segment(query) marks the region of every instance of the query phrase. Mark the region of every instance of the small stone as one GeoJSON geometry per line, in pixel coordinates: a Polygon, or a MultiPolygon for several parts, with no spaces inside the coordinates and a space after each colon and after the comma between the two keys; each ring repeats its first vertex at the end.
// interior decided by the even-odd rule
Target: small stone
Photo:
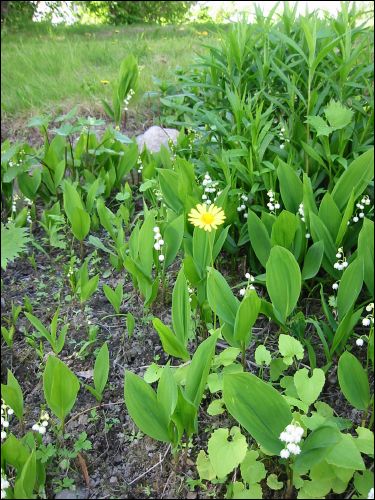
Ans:
{"type": "Polygon", "coordinates": [[[111,476],[109,482],[111,483],[109,484],[114,484],[118,482],[118,478],[115,476],[111,476]]]}

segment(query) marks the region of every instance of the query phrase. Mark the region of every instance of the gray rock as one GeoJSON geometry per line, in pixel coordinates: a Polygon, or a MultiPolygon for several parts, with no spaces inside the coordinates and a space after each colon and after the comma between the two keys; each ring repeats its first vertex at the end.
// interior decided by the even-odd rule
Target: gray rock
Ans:
{"type": "Polygon", "coordinates": [[[82,488],[76,488],[78,489],[74,490],[65,489],[55,495],[55,499],[59,500],[72,499],[87,499],[88,497],[88,492],[86,489],[82,488]]]}
{"type": "Polygon", "coordinates": [[[109,480],[110,484],[114,484],[118,482],[118,478],[115,476],[111,476],[109,480]]]}
{"type": "Polygon", "coordinates": [[[142,134],[136,137],[137,144],[140,152],[142,152],[144,148],[153,153],[155,152],[159,152],[162,145],[169,149],[168,142],[171,139],[175,145],[176,144],[179,133],[177,129],[168,128],[164,128],[157,126],[152,126],[142,134]]]}

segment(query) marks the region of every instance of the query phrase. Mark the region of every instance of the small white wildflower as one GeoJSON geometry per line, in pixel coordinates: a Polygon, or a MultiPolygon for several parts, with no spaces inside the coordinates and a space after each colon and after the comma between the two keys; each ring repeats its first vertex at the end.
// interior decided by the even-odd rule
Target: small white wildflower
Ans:
{"type": "Polygon", "coordinates": [[[165,256],[161,254],[161,256],[160,254],[158,258],[160,262],[163,262],[165,257],[163,257],[165,256]]]}
{"type": "Polygon", "coordinates": [[[367,318],[363,318],[362,321],[362,325],[368,327],[366,326],[370,326],[371,322],[371,320],[370,319],[366,317],[367,318]]]}
{"type": "Polygon", "coordinates": [[[248,213],[245,213],[244,215],[244,219],[245,217],[247,220],[248,216],[248,213]]]}
{"type": "Polygon", "coordinates": [[[305,236],[306,239],[310,239],[311,238],[311,234],[310,233],[306,233],[305,236]]]}
{"type": "Polygon", "coordinates": [[[360,219],[356,216],[354,216],[352,220],[353,220],[353,222],[357,223],[359,220],[360,219]]]}
{"type": "Polygon", "coordinates": [[[371,488],[368,494],[368,497],[366,498],[373,500],[374,498],[374,488],[371,488]]]}
{"type": "Polygon", "coordinates": [[[336,282],[332,285],[332,289],[336,290],[340,287],[339,286],[338,282],[336,282]]]}
{"type": "Polygon", "coordinates": [[[286,449],[282,449],[280,453],[280,457],[284,459],[288,459],[290,455],[290,452],[286,449]]]}
{"type": "Polygon", "coordinates": [[[280,149],[284,149],[285,147],[285,145],[284,144],[280,144],[280,149]]]}
{"type": "Polygon", "coordinates": [[[46,432],[46,428],[42,426],[39,426],[39,434],[44,435],[46,432]]]}
{"type": "Polygon", "coordinates": [[[359,215],[360,218],[364,218],[365,214],[362,212],[360,212],[359,215]]]}
{"type": "Polygon", "coordinates": [[[160,249],[160,245],[157,243],[154,244],[154,249],[157,251],[161,250],[160,249]]]}
{"type": "Polygon", "coordinates": [[[202,195],[202,200],[205,200],[209,197],[205,194],[202,195]]]}
{"type": "Polygon", "coordinates": [[[7,413],[8,411],[8,415],[13,415],[14,414],[14,410],[12,408],[8,408],[7,413]]]}
{"type": "Polygon", "coordinates": [[[209,205],[211,205],[212,201],[211,203],[211,200],[206,200],[206,204],[209,205]]]}
{"type": "Polygon", "coordinates": [[[250,273],[247,272],[245,275],[245,278],[249,280],[251,277],[250,273]]]}
{"type": "Polygon", "coordinates": [[[39,426],[38,424],[34,424],[32,427],[32,430],[38,432],[39,432],[39,426]]]}
{"type": "Polygon", "coordinates": [[[275,203],[275,209],[280,209],[280,204],[279,203],[275,203]]]}
{"type": "Polygon", "coordinates": [[[160,228],[156,226],[153,228],[153,232],[155,233],[159,233],[160,232],[160,228]]]}
{"type": "Polygon", "coordinates": [[[374,309],[374,303],[371,303],[366,306],[366,311],[369,312],[373,311],[374,309]]]}
{"type": "Polygon", "coordinates": [[[341,258],[342,254],[339,252],[336,253],[336,258],[341,258]]]}
{"type": "Polygon", "coordinates": [[[244,296],[246,294],[246,290],[245,288],[241,288],[239,292],[240,296],[244,296]]]}
{"type": "Polygon", "coordinates": [[[1,431],[1,440],[2,440],[6,439],[7,435],[8,434],[4,431],[1,431]]]}
{"type": "Polygon", "coordinates": [[[356,341],[356,345],[359,347],[362,347],[364,344],[364,340],[362,338],[358,338],[356,341]]]}

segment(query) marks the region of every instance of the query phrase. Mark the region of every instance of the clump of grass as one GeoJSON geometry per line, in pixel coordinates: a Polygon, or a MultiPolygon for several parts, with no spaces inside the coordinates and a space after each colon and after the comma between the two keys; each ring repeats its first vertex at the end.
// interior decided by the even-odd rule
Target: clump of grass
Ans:
{"type": "Polygon", "coordinates": [[[141,72],[139,92],[133,103],[145,107],[149,105],[148,100],[142,101],[143,94],[155,87],[153,77],[160,81],[171,79],[177,67],[188,68],[195,53],[205,51],[201,46],[202,38],[214,39],[215,35],[208,33],[208,27],[189,25],[184,27],[172,26],[161,27],[145,26],[120,27],[96,26],[56,27],[52,28],[41,24],[13,33],[3,33],[1,53],[2,57],[1,79],[2,116],[29,115],[45,111],[68,102],[71,106],[79,104],[94,110],[100,98],[111,96],[110,87],[103,84],[102,80],[112,81],[116,78],[120,64],[124,57],[131,52],[138,60],[141,72]]]}

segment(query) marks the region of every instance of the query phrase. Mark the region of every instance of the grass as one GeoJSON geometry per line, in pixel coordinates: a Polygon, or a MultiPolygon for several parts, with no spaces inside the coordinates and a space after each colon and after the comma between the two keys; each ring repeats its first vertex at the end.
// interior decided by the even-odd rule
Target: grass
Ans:
{"type": "Polygon", "coordinates": [[[152,26],[113,27],[107,26],[47,27],[42,25],[16,32],[2,32],[1,105],[2,117],[11,118],[27,117],[44,112],[61,112],[77,104],[92,112],[101,107],[100,98],[111,95],[111,88],[102,84],[101,80],[113,81],[117,76],[119,65],[122,59],[130,52],[138,58],[140,69],[139,88],[133,104],[145,108],[148,104],[148,100],[142,98],[146,91],[157,90],[157,84],[153,81],[154,77],[162,81],[171,78],[177,66],[185,69],[190,66],[196,52],[202,52],[202,41],[215,39],[215,25],[195,25],[156,27],[152,26]]]}

